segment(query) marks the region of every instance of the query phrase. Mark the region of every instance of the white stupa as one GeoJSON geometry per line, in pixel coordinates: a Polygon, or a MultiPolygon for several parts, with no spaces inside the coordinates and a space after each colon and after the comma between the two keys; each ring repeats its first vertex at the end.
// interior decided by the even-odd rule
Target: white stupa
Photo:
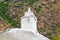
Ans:
{"type": "Polygon", "coordinates": [[[27,12],[24,13],[26,14],[22,17],[21,18],[21,29],[19,28],[10,29],[10,31],[6,31],[6,32],[0,34],[0,40],[50,40],[48,38],[38,33],[37,28],[37,19],[29,7],[27,12]]]}
{"type": "Polygon", "coordinates": [[[26,14],[22,17],[21,18],[21,29],[25,30],[34,31],[32,32],[37,32],[37,19],[33,13],[29,7],[27,12],[24,13],[26,14]]]}

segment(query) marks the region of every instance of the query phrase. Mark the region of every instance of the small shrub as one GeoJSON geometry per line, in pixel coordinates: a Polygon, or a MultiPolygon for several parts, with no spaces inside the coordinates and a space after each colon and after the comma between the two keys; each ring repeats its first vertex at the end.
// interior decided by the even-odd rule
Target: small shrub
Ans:
{"type": "Polygon", "coordinates": [[[45,29],[43,28],[38,28],[38,31],[41,32],[45,32],[45,29]]]}
{"type": "Polygon", "coordinates": [[[35,7],[36,12],[39,12],[41,10],[41,6],[37,6],[39,7],[35,7]]]}
{"type": "Polygon", "coordinates": [[[22,8],[23,7],[23,3],[19,3],[18,5],[18,3],[13,6],[15,7],[22,8]]]}
{"type": "Polygon", "coordinates": [[[28,0],[28,4],[30,5],[34,5],[32,4],[34,3],[39,0],[28,0]]]}

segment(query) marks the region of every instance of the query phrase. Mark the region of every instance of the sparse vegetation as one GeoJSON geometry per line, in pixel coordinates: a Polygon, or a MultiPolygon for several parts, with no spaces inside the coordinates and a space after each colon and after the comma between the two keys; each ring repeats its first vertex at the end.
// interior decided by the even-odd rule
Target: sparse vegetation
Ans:
{"type": "Polygon", "coordinates": [[[22,8],[23,7],[23,3],[18,3],[20,2],[16,3],[15,2],[14,7],[22,8]]]}
{"type": "Polygon", "coordinates": [[[12,25],[10,26],[16,27],[17,23],[17,22],[9,18],[8,14],[6,14],[6,12],[8,9],[8,3],[0,2],[0,17],[1,17],[10,24],[12,25]]]}
{"type": "Polygon", "coordinates": [[[47,10],[48,9],[52,8],[52,4],[47,4],[49,5],[46,5],[47,10]]]}
{"type": "Polygon", "coordinates": [[[36,12],[40,13],[38,12],[41,11],[41,6],[36,6],[35,8],[36,12]]]}
{"type": "Polygon", "coordinates": [[[32,6],[33,4],[34,3],[39,0],[28,0],[28,4],[32,6]]]}

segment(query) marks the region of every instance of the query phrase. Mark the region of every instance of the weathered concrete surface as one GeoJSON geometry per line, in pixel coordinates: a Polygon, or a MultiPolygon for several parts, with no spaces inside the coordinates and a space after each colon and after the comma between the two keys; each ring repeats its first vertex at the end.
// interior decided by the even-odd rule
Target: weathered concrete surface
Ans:
{"type": "Polygon", "coordinates": [[[1,34],[0,35],[0,40],[19,40],[15,38],[14,38],[11,34],[3,33],[1,34]]]}
{"type": "Polygon", "coordinates": [[[17,30],[9,31],[4,33],[0,33],[0,40],[49,40],[49,39],[40,34],[39,35],[30,31],[20,30],[19,29],[17,30]]]}

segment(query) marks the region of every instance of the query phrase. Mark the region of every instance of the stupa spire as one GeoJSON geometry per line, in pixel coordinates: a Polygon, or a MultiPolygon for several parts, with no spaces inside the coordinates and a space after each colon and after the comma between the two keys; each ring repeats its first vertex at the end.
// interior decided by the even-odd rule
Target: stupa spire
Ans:
{"type": "Polygon", "coordinates": [[[31,12],[31,8],[28,8],[28,12],[31,12]]]}

